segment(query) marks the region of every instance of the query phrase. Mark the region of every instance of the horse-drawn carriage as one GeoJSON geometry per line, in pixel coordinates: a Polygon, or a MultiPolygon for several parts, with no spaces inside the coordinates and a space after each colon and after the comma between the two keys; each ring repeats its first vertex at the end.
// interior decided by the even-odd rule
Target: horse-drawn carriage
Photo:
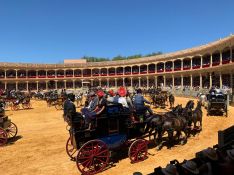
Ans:
{"type": "Polygon", "coordinates": [[[0,109],[0,146],[4,146],[7,143],[8,139],[14,138],[17,134],[18,130],[16,125],[12,122],[11,121],[8,117],[9,116],[5,116],[5,112],[3,108],[1,106],[0,109]]]}
{"type": "Polygon", "coordinates": [[[115,151],[128,147],[128,155],[132,163],[134,163],[145,160],[147,158],[148,142],[143,138],[146,137],[144,130],[146,123],[143,116],[140,115],[138,121],[134,123],[131,122],[130,117],[130,112],[125,111],[121,105],[110,105],[106,107],[106,112],[102,114],[95,119],[92,124],[94,127],[90,130],[86,130],[82,128],[83,122],[83,117],[79,114],[71,119],[70,137],[69,138],[66,145],[66,149],[67,153],[71,158],[76,160],[77,167],[82,174],[94,174],[98,173],[102,171],[109,166],[110,152],[115,151]],[[76,158],[74,155],[77,153],[76,158]]]}
{"type": "Polygon", "coordinates": [[[226,118],[228,115],[228,102],[227,95],[222,93],[210,93],[212,94],[208,94],[207,97],[208,102],[207,107],[207,113],[208,117],[212,112],[220,112],[225,113],[226,118]]]}
{"type": "Polygon", "coordinates": [[[154,106],[159,107],[165,108],[167,102],[168,96],[168,91],[164,91],[158,90],[160,91],[155,91],[155,92],[151,94],[151,98],[153,102],[152,102],[154,106]]]}

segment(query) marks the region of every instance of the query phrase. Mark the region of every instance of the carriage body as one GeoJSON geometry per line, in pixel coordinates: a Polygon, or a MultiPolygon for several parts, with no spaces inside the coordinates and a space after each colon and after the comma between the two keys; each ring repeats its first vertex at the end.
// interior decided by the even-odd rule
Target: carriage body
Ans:
{"type": "Polygon", "coordinates": [[[228,116],[228,99],[226,94],[218,93],[216,94],[208,94],[207,97],[208,102],[207,109],[207,114],[210,115],[211,111],[221,112],[225,113],[226,117],[228,116]]]}
{"type": "MultiPolygon", "coordinates": [[[[111,105],[106,107],[105,113],[97,117],[93,123],[95,127],[89,131],[85,130],[80,130],[80,121],[78,118],[74,118],[71,123],[70,136],[70,145],[73,145],[73,153],[77,151],[78,152],[76,158],[77,166],[81,173],[86,174],[86,170],[91,174],[95,174],[103,170],[104,167],[108,166],[110,152],[117,151],[128,148],[128,155],[132,163],[133,163],[145,160],[147,156],[147,149],[148,141],[141,138],[144,134],[143,130],[145,126],[145,122],[140,122],[133,125],[130,120],[130,112],[124,111],[121,105],[111,105]],[[97,153],[96,157],[100,156],[100,162],[96,162],[100,168],[90,173],[90,168],[83,164],[84,159],[83,157],[84,155],[94,157],[97,153]],[[138,151],[136,154],[136,150],[138,151]]],[[[68,153],[69,148],[66,152],[68,153]]]]}

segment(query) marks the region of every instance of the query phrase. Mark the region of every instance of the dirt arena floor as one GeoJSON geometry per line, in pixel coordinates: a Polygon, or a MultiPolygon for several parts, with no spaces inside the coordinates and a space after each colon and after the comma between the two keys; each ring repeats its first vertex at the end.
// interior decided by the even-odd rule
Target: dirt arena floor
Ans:
{"type": "MultiPolygon", "coordinates": [[[[47,108],[45,101],[32,101],[33,109],[29,110],[7,111],[8,116],[9,115],[13,122],[17,124],[19,130],[17,139],[14,143],[10,143],[6,146],[0,148],[0,174],[3,175],[76,175],[80,174],[77,169],[75,162],[71,161],[68,157],[65,150],[65,145],[69,135],[62,117],[62,111],[58,111],[53,107],[47,108]]],[[[150,155],[146,161],[135,164],[131,164],[129,159],[127,157],[120,160],[112,167],[100,174],[107,175],[115,175],[119,174],[124,175],[130,175],[138,171],[143,174],[147,174],[153,172],[154,168],[158,166],[165,166],[170,160],[175,159],[182,161],[185,159],[189,159],[194,157],[195,153],[210,146],[217,144],[217,131],[222,130],[234,124],[234,108],[230,107],[228,118],[219,116],[206,117],[206,112],[204,109],[203,127],[203,131],[194,137],[190,137],[186,145],[178,145],[169,150],[165,146],[159,152],[154,148],[149,149],[150,155]]],[[[184,104],[190,99],[182,98],[176,98],[176,104],[184,104]]],[[[156,112],[161,111],[156,108],[156,112]]]]}

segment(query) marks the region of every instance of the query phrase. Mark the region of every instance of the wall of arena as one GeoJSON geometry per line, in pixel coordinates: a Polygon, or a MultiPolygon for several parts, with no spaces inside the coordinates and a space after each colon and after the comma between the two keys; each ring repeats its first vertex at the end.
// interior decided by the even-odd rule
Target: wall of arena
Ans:
{"type": "Polygon", "coordinates": [[[234,34],[227,37],[207,44],[192,48],[171,53],[136,59],[115,61],[78,63],[58,64],[35,64],[13,63],[0,63],[0,89],[13,89],[25,91],[33,91],[55,89],[79,89],[86,86],[99,86],[109,88],[116,88],[120,86],[149,88],[162,86],[171,90],[178,95],[193,95],[200,91],[207,91],[211,86],[216,86],[221,88],[232,94],[234,71],[233,67],[234,63],[234,34]]]}

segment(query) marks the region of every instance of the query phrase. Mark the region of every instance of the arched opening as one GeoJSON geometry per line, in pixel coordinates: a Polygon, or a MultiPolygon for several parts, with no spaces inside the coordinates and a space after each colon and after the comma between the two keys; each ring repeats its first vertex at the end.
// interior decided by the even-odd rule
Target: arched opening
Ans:
{"type": "Polygon", "coordinates": [[[127,87],[131,87],[131,79],[129,78],[125,78],[124,81],[125,86],[127,87]]]}
{"type": "Polygon", "coordinates": [[[35,82],[29,82],[28,85],[28,89],[29,91],[33,91],[37,90],[37,83],[35,82]]]}
{"type": "Polygon", "coordinates": [[[210,61],[211,55],[210,54],[206,54],[202,57],[203,61],[202,67],[205,68],[210,66],[210,61]]]}
{"type": "Polygon", "coordinates": [[[223,49],[225,50],[222,51],[222,64],[226,64],[230,63],[231,58],[230,49],[231,48],[227,47],[223,49]]]}
{"type": "Polygon", "coordinates": [[[132,74],[139,74],[139,66],[133,66],[132,69],[132,74]]]}
{"type": "Polygon", "coordinates": [[[152,88],[155,86],[155,78],[153,77],[149,77],[149,87],[152,88]]]}
{"type": "Polygon", "coordinates": [[[5,84],[4,83],[0,81],[0,89],[3,90],[5,89],[5,84]]]}
{"type": "Polygon", "coordinates": [[[24,70],[18,70],[17,73],[18,78],[26,78],[26,71],[24,70]]]}
{"type": "Polygon", "coordinates": [[[47,77],[50,78],[55,78],[55,70],[48,70],[47,73],[47,77]]]}
{"type": "Polygon", "coordinates": [[[123,75],[123,67],[118,67],[116,71],[117,71],[117,75],[123,75]]]}
{"type": "Polygon", "coordinates": [[[10,90],[16,90],[16,83],[12,83],[10,82],[8,83],[7,84],[7,89],[10,90]]]}
{"type": "Polygon", "coordinates": [[[83,77],[90,77],[91,75],[91,69],[84,69],[83,72],[83,77]]]}
{"type": "Polygon", "coordinates": [[[187,70],[191,69],[191,59],[190,58],[186,58],[184,59],[183,60],[183,70],[187,70]]]}
{"type": "Polygon", "coordinates": [[[73,70],[71,69],[69,69],[65,71],[66,78],[67,77],[73,77],[73,70]]]}
{"type": "Polygon", "coordinates": [[[230,75],[231,74],[222,74],[222,82],[223,86],[222,89],[227,89],[231,88],[230,75]]]}
{"type": "Polygon", "coordinates": [[[199,69],[201,66],[201,57],[200,56],[196,56],[192,58],[192,68],[195,69],[199,69]]]}
{"type": "Polygon", "coordinates": [[[123,86],[123,79],[121,78],[119,79],[117,79],[117,87],[123,86]]]}
{"type": "Polygon", "coordinates": [[[154,65],[156,64],[149,64],[148,67],[148,73],[155,73],[156,66],[154,65]]]}
{"type": "Polygon", "coordinates": [[[165,63],[165,66],[166,72],[171,72],[172,71],[172,67],[173,65],[172,61],[169,61],[165,63]]]}
{"type": "Polygon", "coordinates": [[[101,87],[103,87],[105,89],[107,86],[107,80],[105,79],[101,79],[101,87]]]}
{"type": "Polygon", "coordinates": [[[157,83],[158,87],[163,87],[164,85],[164,77],[162,76],[158,76],[157,79],[157,83]]]}
{"type": "Polygon", "coordinates": [[[75,71],[74,69],[74,76],[77,77],[81,77],[82,75],[82,73],[80,69],[76,69],[75,71]]]}
{"type": "Polygon", "coordinates": [[[128,66],[124,68],[124,71],[125,75],[130,75],[131,73],[131,68],[132,67],[128,66]]]}
{"type": "Polygon", "coordinates": [[[92,76],[99,76],[100,72],[100,69],[92,69],[92,76]]]}
{"type": "Polygon", "coordinates": [[[109,79],[109,86],[110,88],[115,87],[115,79],[109,79]]]}
{"type": "Polygon", "coordinates": [[[71,80],[67,81],[66,82],[66,89],[73,89],[73,81],[69,81],[71,80]]]}
{"type": "Polygon", "coordinates": [[[133,78],[132,82],[133,80],[133,86],[134,88],[138,88],[139,86],[139,79],[137,78],[133,78]]]}
{"type": "Polygon", "coordinates": [[[63,81],[57,81],[57,89],[64,89],[65,87],[65,82],[63,81]]]}
{"type": "Polygon", "coordinates": [[[39,82],[38,85],[38,89],[39,91],[44,90],[46,90],[46,82],[39,82]]]}
{"type": "Polygon", "coordinates": [[[76,90],[77,88],[81,88],[82,86],[82,81],[78,80],[76,80],[75,82],[75,86],[76,90]]]}
{"type": "Polygon", "coordinates": [[[94,79],[93,82],[93,87],[97,87],[100,86],[99,81],[98,79],[94,79]]]}
{"type": "Polygon", "coordinates": [[[46,78],[46,71],[44,70],[39,70],[38,73],[38,78],[46,78]]]}
{"type": "Polygon", "coordinates": [[[147,65],[141,65],[140,68],[140,74],[147,74],[147,65]]]}
{"type": "Polygon", "coordinates": [[[146,77],[142,77],[140,81],[141,81],[141,87],[143,88],[147,88],[147,81],[146,77]]]}
{"type": "Polygon", "coordinates": [[[216,66],[220,65],[220,53],[221,52],[217,51],[213,53],[212,56],[212,66],[216,66]]]}
{"type": "Polygon", "coordinates": [[[165,63],[161,62],[157,64],[157,71],[158,73],[163,72],[164,72],[164,64],[165,63]]]}
{"type": "Polygon", "coordinates": [[[174,63],[174,71],[180,71],[181,69],[181,60],[179,59],[177,60],[175,60],[174,63]]]}
{"type": "Polygon", "coordinates": [[[175,77],[174,80],[174,85],[176,89],[180,89],[181,83],[181,77],[175,77]]]}
{"type": "Polygon", "coordinates": [[[185,76],[184,78],[183,76],[183,84],[185,88],[186,88],[190,87],[191,83],[190,85],[190,77],[189,76],[185,76]]]}
{"type": "Polygon", "coordinates": [[[194,88],[198,90],[200,90],[198,88],[200,87],[201,89],[200,84],[200,76],[193,76],[193,83],[192,83],[194,88]]]}
{"type": "Polygon", "coordinates": [[[55,89],[55,81],[51,80],[50,80],[47,85],[48,85],[48,89],[53,90],[51,89],[55,89]]]}
{"type": "Polygon", "coordinates": [[[16,71],[14,70],[7,70],[6,72],[7,78],[16,78],[16,71]]]}
{"type": "Polygon", "coordinates": [[[172,87],[172,78],[170,77],[166,77],[166,87],[172,87]]]}
{"type": "Polygon", "coordinates": [[[28,73],[28,78],[36,78],[36,71],[34,70],[29,70],[28,73]]]}
{"type": "Polygon", "coordinates": [[[5,78],[5,71],[4,70],[0,70],[0,78],[5,78]]]}
{"type": "Polygon", "coordinates": [[[102,68],[101,71],[101,76],[107,76],[107,68],[102,68]]]}
{"type": "Polygon", "coordinates": [[[64,70],[57,70],[57,77],[60,78],[64,78],[64,70]]]}
{"type": "Polygon", "coordinates": [[[26,82],[19,82],[18,85],[18,90],[21,91],[26,91],[27,89],[27,87],[26,82]]]}
{"type": "Polygon", "coordinates": [[[116,75],[115,74],[115,68],[109,68],[108,73],[110,76],[116,75]]]}

